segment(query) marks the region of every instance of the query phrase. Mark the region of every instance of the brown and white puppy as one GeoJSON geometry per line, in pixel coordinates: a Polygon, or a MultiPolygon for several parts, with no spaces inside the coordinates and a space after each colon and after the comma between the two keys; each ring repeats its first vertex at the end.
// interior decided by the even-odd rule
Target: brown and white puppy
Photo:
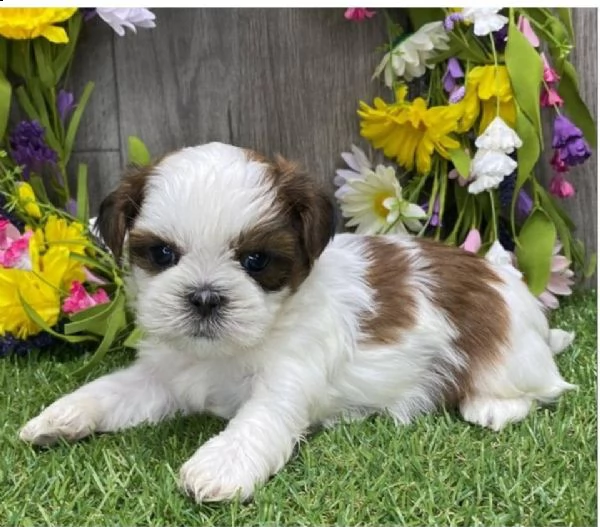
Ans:
{"type": "Polygon", "coordinates": [[[199,501],[247,497],[287,462],[297,441],[315,424],[385,412],[401,424],[445,404],[456,404],[465,420],[498,430],[508,423],[523,419],[537,402],[551,401],[571,386],[559,374],[552,355],[571,343],[572,334],[550,329],[541,308],[522,281],[507,269],[459,249],[420,239],[398,236],[332,235],[333,206],[308,177],[281,159],[270,162],[241,148],[213,143],[172,153],[152,167],[127,176],[101,207],[99,222],[102,237],[118,256],[127,235],[131,269],[129,283],[138,323],[144,332],[136,362],[130,367],[95,380],[52,404],[20,431],[23,440],[48,445],[60,437],[75,441],[95,431],[113,431],[145,422],[156,422],[179,412],[210,412],[230,420],[224,431],[203,444],[181,469],[181,485],[199,501]]]}

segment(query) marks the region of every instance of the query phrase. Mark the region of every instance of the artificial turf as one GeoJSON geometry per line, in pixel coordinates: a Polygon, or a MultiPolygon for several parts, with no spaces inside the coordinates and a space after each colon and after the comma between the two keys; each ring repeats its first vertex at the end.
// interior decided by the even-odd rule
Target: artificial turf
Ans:
{"type": "MultiPolygon", "coordinates": [[[[179,492],[176,482],[177,470],[202,442],[223,428],[224,422],[207,416],[179,417],[156,426],[145,426],[114,434],[99,435],[70,446],[64,442],[50,449],[36,449],[17,440],[17,429],[46,405],[84,381],[71,376],[84,359],[68,350],[45,351],[31,357],[0,359],[2,444],[0,459],[0,525],[152,525],[325,524],[478,525],[597,525],[597,316],[596,293],[590,292],[564,300],[561,309],[552,315],[555,326],[577,331],[576,343],[556,359],[565,378],[580,388],[563,396],[555,406],[537,410],[524,421],[496,433],[462,422],[457,415],[442,413],[421,417],[409,426],[396,427],[388,417],[378,417],[316,432],[303,443],[287,466],[256,493],[251,503],[197,505],[179,492]]],[[[114,352],[89,378],[131,361],[130,352],[114,352]]]]}

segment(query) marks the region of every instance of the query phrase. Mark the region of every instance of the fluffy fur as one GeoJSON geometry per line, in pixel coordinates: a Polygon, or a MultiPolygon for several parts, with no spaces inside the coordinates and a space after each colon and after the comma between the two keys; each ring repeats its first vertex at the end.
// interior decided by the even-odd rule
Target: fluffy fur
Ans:
{"type": "Polygon", "coordinates": [[[573,386],[562,380],[552,356],[570,344],[573,335],[549,328],[545,316],[523,282],[509,272],[461,250],[401,236],[371,237],[340,233],[330,240],[333,217],[331,205],[306,175],[282,159],[272,162],[237,147],[214,143],[172,153],[151,168],[128,175],[102,205],[99,222],[103,237],[117,255],[129,234],[131,303],[145,334],[134,365],[98,379],[59,399],[23,427],[19,437],[36,444],[51,444],[61,437],[73,441],[95,432],[110,432],[148,422],[157,422],[176,413],[209,412],[230,420],[224,431],[201,446],[181,468],[181,486],[199,502],[250,497],[256,485],[264,482],[287,462],[297,441],[314,425],[384,411],[401,424],[443,405],[456,405],[465,420],[497,430],[511,422],[523,419],[538,401],[549,402],[573,386]],[[271,259],[264,270],[252,274],[240,264],[252,250],[266,252],[271,259]],[[148,255],[163,243],[177,254],[171,265],[161,268],[148,255]],[[218,303],[210,317],[202,316],[190,302],[193,291],[218,303]]]}

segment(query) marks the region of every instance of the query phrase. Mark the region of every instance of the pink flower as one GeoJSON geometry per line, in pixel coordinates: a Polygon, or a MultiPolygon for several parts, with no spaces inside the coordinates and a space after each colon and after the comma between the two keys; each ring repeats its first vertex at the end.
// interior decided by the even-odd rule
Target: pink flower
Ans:
{"type": "Polygon", "coordinates": [[[358,21],[362,21],[367,18],[372,18],[376,13],[375,11],[364,8],[348,8],[345,12],[344,17],[348,20],[358,21]]]}
{"type": "Polygon", "coordinates": [[[0,266],[7,268],[14,268],[31,270],[31,263],[29,255],[29,240],[33,235],[33,231],[28,231],[21,235],[17,228],[5,218],[0,218],[0,266]]]}
{"type": "Polygon", "coordinates": [[[545,306],[551,309],[555,309],[559,307],[559,302],[555,295],[567,296],[572,293],[571,287],[575,281],[573,279],[574,273],[569,267],[571,262],[564,256],[558,254],[562,248],[561,242],[556,242],[551,263],[551,275],[545,290],[538,298],[545,306]]]}
{"type": "Polygon", "coordinates": [[[466,251],[476,254],[479,250],[481,246],[481,237],[479,231],[476,229],[471,229],[466,237],[464,243],[460,247],[466,251]]]}
{"type": "Polygon", "coordinates": [[[557,197],[562,199],[571,197],[575,195],[575,190],[572,184],[565,179],[561,174],[555,174],[550,183],[550,188],[549,186],[550,193],[557,197]]]}
{"type": "Polygon", "coordinates": [[[543,78],[546,83],[553,83],[557,82],[560,78],[556,72],[550,65],[544,53],[540,53],[542,58],[544,67],[543,74],[543,78]]]}
{"type": "Polygon", "coordinates": [[[555,172],[560,173],[565,173],[569,171],[569,167],[567,165],[564,160],[561,159],[560,154],[560,150],[556,149],[550,162],[555,172]]]}
{"type": "Polygon", "coordinates": [[[540,103],[542,107],[563,106],[563,100],[555,89],[551,87],[547,89],[543,89],[540,96],[540,103]]]}
{"type": "Polygon", "coordinates": [[[106,292],[101,288],[94,293],[90,295],[79,281],[74,281],[71,286],[70,293],[68,297],[64,300],[62,308],[64,313],[76,313],[100,304],[108,303],[110,300],[106,292]]]}
{"type": "Polygon", "coordinates": [[[519,17],[517,26],[519,30],[527,39],[533,47],[538,47],[540,43],[539,39],[533,30],[528,19],[521,15],[519,17]]]}

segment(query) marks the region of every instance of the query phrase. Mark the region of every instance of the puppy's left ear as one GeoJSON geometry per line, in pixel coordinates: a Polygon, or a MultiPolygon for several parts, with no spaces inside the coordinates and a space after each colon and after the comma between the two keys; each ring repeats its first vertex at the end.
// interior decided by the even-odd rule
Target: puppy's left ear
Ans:
{"type": "Polygon", "coordinates": [[[337,222],[337,210],[330,195],[322,188],[306,173],[300,170],[296,164],[292,163],[280,156],[275,156],[276,184],[280,200],[284,202],[285,208],[290,216],[294,228],[298,233],[306,263],[310,267],[323,251],[335,233],[337,222]]]}

